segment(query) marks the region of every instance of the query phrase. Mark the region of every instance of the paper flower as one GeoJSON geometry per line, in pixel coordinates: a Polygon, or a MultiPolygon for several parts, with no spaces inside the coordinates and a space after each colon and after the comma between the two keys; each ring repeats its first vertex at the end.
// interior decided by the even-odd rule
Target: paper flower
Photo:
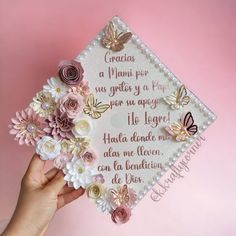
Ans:
{"type": "Polygon", "coordinates": [[[90,139],[87,137],[76,137],[78,138],[73,138],[69,140],[66,142],[68,151],[72,153],[74,156],[78,156],[85,150],[89,147],[90,143],[90,139]]]}
{"type": "Polygon", "coordinates": [[[72,131],[75,137],[82,136],[86,136],[91,135],[94,128],[94,127],[93,123],[90,118],[87,118],[82,116],[77,118],[73,121],[75,125],[72,131]]]}
{"type": "Polygon", "coordinates": [[[82,113],[84,106],[85,105],[83,100],[85,99],[80,95],[80,94],[72,92],[69,92],[59,100],[59,108],[61,112],[66,113],[69,118],[74,119],[81,113],[82,113]]]}
{"type": "Polygon", "coordinates": [[[59,142],[52,138],[48,136],[44,136],[43,138],[38,141],[37,140],[36,149],[36,153],[39,154],[41,159],[44,160],[52,160],[57,156],[60,154],[61,146],[59,142]]]}
{"type": "Polygon", "coordinates": [[[106,195],[100,198],[96,199],[95,203],[97,208],[102,212],[105,213],[109,213],[112,209],[110,205],[109,201],[106,197],[106,195]]]}
{"type": "Polygon", "coordinates": [[[135,190],[131,188],[128,188],[129,198],[128,206],[133,206],[135,202],[137,199],[137,194],[135,190]]]}
{"type": "Polygon", "coordinates": [[[91,184],[86,188],[87,196],[92,199],[97,199],[104,195],[105,190],[103,185],[99,183],[93,183],[91,184]]]}
{"type": "Polygon", "coordinates": [[[48,81],[47,80],[48,84],[43,86],[44,91],[51,93],[52,97],[57,101],[63,96],[67,94],[68,88],[65,84],[61,82],[59,78],[55,77],[51,77],[48,81]]]}
{"type": "Polygon", "coordinates": [[[12,128],[10,130],[10,134],[15,135],[15,139],[19,142],[20,145],[26,144],[27,145],[35,145],[36,141],[38,140],[45,135],[44,128],[46,124],[43,119],[39,117],[39,115],[35,113],[32,109],[33,108],[28,108],[26,109],[16,113],[16,118],[12,118],[11,120],[12,124],[8,127],[12,128]]]}
{"type": "Polygon", "coordinates": [[[69,139],[73,137],[72,131],[71,131],[74,126],[72,119],[69,118],[66,113],[61,113],[59,109],[57,109],[54,113],[54,114],[49,115],[49,116],[46,120],[48,123],[48,127],[47,127],[43,130],[48,134],[50,135],[57,140],[65,139],[69,139]]]}
{"type": "Polygon", "coordinates": [[[72,90],[77,92],[81,95],[84,96],[88,96],[90,94],[90,90],[88,81],[85,81],[84,79],[79,83],[80,84],[71,88],[72,90]]]}
{"type": "Polygon", "coordinates": [[[92,150],[91,148],[86,150],[81,154],[81,157],[85,164],[90,165],[94,164],[94,163],[97,159],[97,155],[94,150],[92,150]]]}
{"type": "Polygon", "coordinates": [[[82,67],[81,63],[74,60],[68,61],[69,60],[64,60],[60,62],[59,67],[59,76],[62,82],[63,82],[68,85],[77,85],[82,81],[83,77],[83,73],[84,71],[82,67]]]}
{"type": "Polygon", "coordinates": [[[70,153],[69,144],[69,140],[65,139],[63,139],[61,140],[61,144],[62,150],[61,148],[62,153],[66,153],[64,154],[70,153]]]}
{"type": "Polygon", "coordinates": [[[63,170],[63,171],[65,175],[64,179],[67,181],[69,186],[73,186],[76,189],[81,188],[79,187],[85,188],[90,184],[91,184],[93,179],[93,175],[97,174],[97,173],[96,169],[90,166],[88,166],[84,165],[84,162],[79,159],[75,156],[74,156],[70,162],[67,162],[65,167],[63,170]]]}
{"type": "Polygon", "coordinates": [[[129,219],[131,215],[131,209],[124,205],[120,205],[122,206],[118,206],[111,214],[111,218],[114,223],[121,224],[126,223],[129,219]]]}
{"type": "Polygon", "coordinates": [[[63,169],[68,161],[72,159],[72,156],[69,154],[64,153],[60,153],[54,160],[54,166],[58,169],[63,169]]]}
{"type": "Polygon", "coordinates": [[[102,174],[98,174],[94,176],[93,177],[93,181],[99,183],[104,183],[105,181],[104,176],[102,174]]]}
{"type": "Polygon", "coordinates": [[[41,91],[36,94],[36,97],[33,98],[33,102],[30,105],[34,111],[38,114],[43,117],[47,117],[48,115],[53,113],[55,110],[57,105],[55,101],[52,97],[51,93],[43,91],[41,91]]]}

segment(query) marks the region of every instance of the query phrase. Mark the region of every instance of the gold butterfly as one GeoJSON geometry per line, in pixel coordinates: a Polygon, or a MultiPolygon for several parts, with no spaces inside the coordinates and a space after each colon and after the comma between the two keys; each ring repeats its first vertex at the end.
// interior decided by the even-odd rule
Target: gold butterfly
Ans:
{"type": "Polygon", "coordinates": [[[119,206],[119,205],[126,204],[128,203],[130,199],[128,189],[128,187],[125,183],[125,185],[118,187],[117,191],[116,189],[111,189],[111,192],[114,203],[119,206]]]}
{"type": "Polygon", "coordinates": [[[86,99],[85,106],[83,110],[85,114],[87,114],[93,118],[93,119],[97,119],[101,117],[101,114],[105,112],[110,106],[109,104],[101,104],[101,102],[97,102],[97,99],[95,99],[93,94],[89,94],[86,99]]]}
{"type": "Polygon", "coordinates": [[[184,141],[189,137],[195,134],[198,130],[198,126],[194,124],[194,120],[192,115],[191,112],[188,112],[184,117],[184,118],[179,121],[181,122],[176,122],[172,124],[165,128],[168,133],[174,137],[175,137],[176,141],[184,141]]]}
{"type": "Polygon", "coordinates": [[[114,22],[109,22],[105,29],[105,35],[102,40],[102,42],[103,46],[107,48],[112,50],[113,51],[121,51],[124,47],[123,43],[124,44],[127,43],[130,38],[131,38],[132,34],[131,32],[125,32],[127,33],[122,32],[118,34],[117,28],[116,30],[113,23],[114,22]]]}
{"type": "Polygon", "coordinates": [[[191,97],[187,96],[187,92],[185,87],[183,84],[177,91],[168,96],[164,98],[164,100],[169,106],[170,104],[171,109],[178,109],[189,103],[191,97]]]}

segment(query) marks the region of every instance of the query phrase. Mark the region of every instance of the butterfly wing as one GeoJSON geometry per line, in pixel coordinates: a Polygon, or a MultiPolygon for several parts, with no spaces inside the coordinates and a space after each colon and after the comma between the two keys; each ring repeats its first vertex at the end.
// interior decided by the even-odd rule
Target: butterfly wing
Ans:
{"type": "Polygon", "coordinates": [[[194,124],[194,120],[192,115],[191,112],[189,112],[184,116],[183,123],[182,121],[183,126],[187,128],[193,125],[194,124]]]}
{"type": "Polygon", "coordinates": [[[85,114],[87,114],[91,116],[93,108],[95,104],[95,99],[93,95],[94,94],[89,94],[86,99],[85,104],[85,106],[83,110],[85,114]]]}
{"type": "Polygon", "coordinates": [[[185,141],[187,139],[188,135],[185,133],[182,132],[176,136],[176,140],[179,141],[185,141]]]}
{"type": "Polygon", "coordinates": [[[115,40],[117,36],[117,32],[114,28],[114,26],[112,22],[110,22],[105,29],[105,35],[102,40],[102,44],[107,48],[109,49],[110,48],[112,44],[115,40]]]}
{"type": "Polygon", "coordinates": [[[187,105],[189,103],[190,99],[190,97],[188,96],[184,96],[180,102],[181,106],[187,105]]]}
{"type": "Polygon", "coordinates": [[[172,109],[178,109],[177,98],[177,92],[175,92],[170,95],[164,98],[163,98],[166,103],[171,106],[172,109]]]}
{"type": "Polygon", "coordinates": [[[114,51],[120,51],[124,48],[124,44],[127,43],[130,38],[131,38],[132,34],[130,32],[126,32],[126,33],[121,32],[115,39],[116,41],[115,43],[111,45],[111,49],[114,51]]]}
{"type": "Polygon", "coordinates": [[[110,106],[109,104],[104,104],[98,103],[94,108],[94,109],[91,115],[93,119],[97,119],[101,117],[101,114],[105,112],[110,106]]]}
{"type": "Polygon", "coordinates": [[[168,133],[173,136],[176,136],[180,134],[182,127],[183,126],[179,123],[176,122],[170,125],[165,128],[168,133]]]}
{"type": "Polygon", "coordinates": [[[97,100],[95,99],[93,94],[89,94],[87,98],[85,104],[85,106],[83,110],[85,114],[87,114],[93,118],[93,119],[97,119],[101,117],[101,114],[105,112],[110,106],[109,104],[105,104],[97,103],[97,100]]]}
{"type": "Polygon", "coordinates": [[[129,196],[128,189],[127,185],[124,185],[122,188],[122,194],[124,202],[124,203],[128,203],[129,201],[129,196]]]}
{"type": "Polygon", "coordinates": [[[183,126],[186,127],[187,132],[188,130],[189,135],[194,135],[198,130],[198,126],[196,125],[194,125],[194,120],[192,115],[191,112],[188,112],[185,116],[183,122],[183,126]]]}
{"type": "Polygon", "coordinates": [[[186,105],[188,104],[190,100],[189,96],[187,96],[187,92],[185,86],[183,85],[179,88],[178,92],[177,101],[177,103],[181,105],[181,106],[186,105]]]}
{"type": "Polygon", "coordinates": [[[195,135],[193,134],[197,133],[198,129],[198,126],[196,125],[192,125],[191,127],[187,128],[187,130],[190,135],[195,135]]]}
{"type": "Polygon", "coordinates": [[[132,37],[132,33],[131,32],[127,32],[125,33],[121,33],[117,36],[117,40],[120,44],[124,44],[128,42],[128,40],[132,37]]]}

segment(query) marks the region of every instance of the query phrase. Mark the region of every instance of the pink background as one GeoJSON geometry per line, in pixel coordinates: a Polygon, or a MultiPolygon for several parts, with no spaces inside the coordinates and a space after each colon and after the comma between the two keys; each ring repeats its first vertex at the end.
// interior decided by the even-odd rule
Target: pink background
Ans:
{"type": "Polygon", "coordinates": [[[235,130],[235,117],[236,81],[235,74],[236,62],[235,58],[236,52],[236,0],[172,0],[141,0],[137,1],[113,0],[105,1],[83,0],[0,0],[0,122],[1,126],[0,135],[1,162],[0,167],[0,221],[10,218],[16,203],[20,182],[33,152],[32,148],[18,146],[8,134],[8,124],[15,111],[25,108],[36,92],[40,90],[48,77],[56,73],[58,62],[62,59],[69,59],[75,57],[109,20],[114,15],[119,15],[161,59],[171,70],[217,114],[218,119],[204,134],[207,140],[190,163],[190,173],[186,174],[184,179],[178,180],[170,189],[159,203],[153,202],[148,194],[134,210],[132,218],[128,224],[119,227],[111,222],[109,217],[99,213],[93,204],[84,197],[74,202],[58,212],[50,226],[47,235],[77,235],[134,235],[197,236],[202,235],[227,236],[236,235],[235,215],[236,211],[235,197],[236,193],[235,182],[236,175],[235,130]]]}

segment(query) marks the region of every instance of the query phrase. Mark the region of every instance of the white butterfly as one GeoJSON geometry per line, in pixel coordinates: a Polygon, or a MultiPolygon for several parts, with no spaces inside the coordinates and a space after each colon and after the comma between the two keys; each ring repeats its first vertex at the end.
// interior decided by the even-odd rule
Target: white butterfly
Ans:
{"type": "Polygon", "coordinates": [[[91,94],[87,96],[84,109],[83,108],[84,113],[89,115],[90,116],[94,119],[97,119],[101,117],[101,114],[105,112],[110,106],[109,104],[102,104],[101,102],[97,102],[97,99],[95,99],[93,94],[91,94]]]}
{"type": "Polygon", "coordinates": [[[165,102],[169,105],[170,105],[171,109],[179,109],[185,105],[189,104],[190,98],[191,97],[187,96],[187,92],[185,87],[183,84],[177,91],[168,96],[164,98],[163,98],[165,102]]]}

